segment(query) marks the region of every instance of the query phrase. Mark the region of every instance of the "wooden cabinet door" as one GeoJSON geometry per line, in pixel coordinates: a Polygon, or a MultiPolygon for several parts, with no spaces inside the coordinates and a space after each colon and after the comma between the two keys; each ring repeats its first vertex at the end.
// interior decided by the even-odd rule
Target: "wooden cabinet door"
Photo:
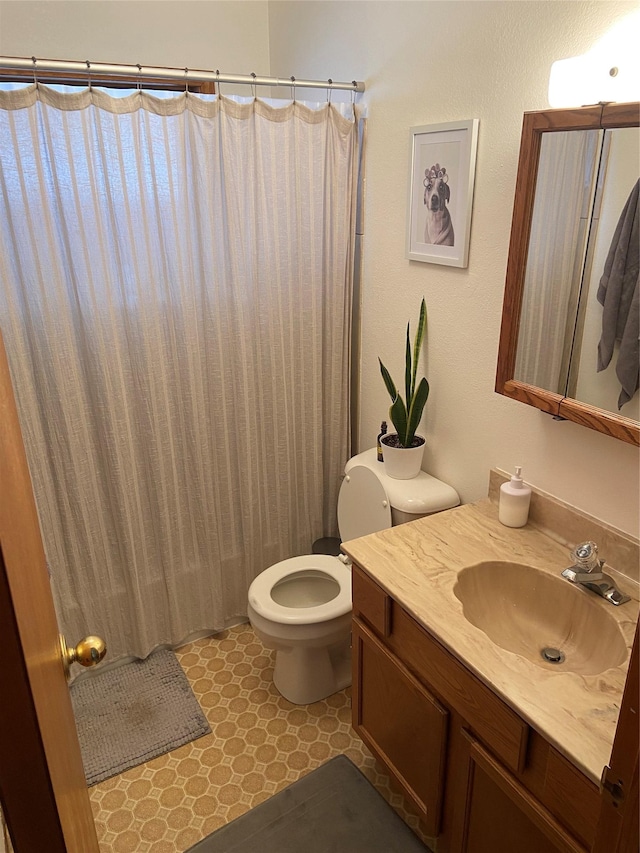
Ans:
{"type": "Polygon", "coordinates": [[[604,768],[600,812],[595,842],[591,853],[636,853],[640,849],[639,796],[639,732],[640,710],[640,651],[639,647],[640,623],[636,631],[616,733],[609,765],[604,768]]]}
{"type": "Polygon", "coordinates": [[[463,853],[539,853],[586,853],[585,848],[489,753],[468,733],[464,731],[465,739],[468,744],[467,791],[461,843],[453,848],[463,853]]]}
{"type": "Polygon", "coordinates": [[[439,833],[444,778],[448,713],[413,676],[392,653],[387,650],[363,624],[354,619],[353,628],[353,724],[357,733],[390,773],[420,813],[426,834],[435,838],[439,833]]]}

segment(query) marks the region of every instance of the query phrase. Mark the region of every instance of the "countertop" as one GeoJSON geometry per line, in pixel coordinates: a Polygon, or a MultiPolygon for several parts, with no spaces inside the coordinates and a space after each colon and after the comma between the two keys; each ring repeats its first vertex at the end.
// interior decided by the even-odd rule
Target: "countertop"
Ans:
{"type": "MultiPolygon", "coordinates": [[[[596,675],[583,675],[543,667],[494,644],[483,631],[468,622],[453,591],[460,569],[485,561],[505,561],[532,566],[556,576],[570,564],[568,549],[530,524],[516,530],[499,524],[496,505],[485,499],[341,544],[343,550],[389,593],[407,612],[557,749],[597,784],[604,766],[609,760],[629,661],[596,675]]],[[[575,589],[577,595],[589,595],[618,621],[629,651],[632,645],[638,614],[638,591],[635,583],[604,566],[623,590],[634,599],[618,608],[588,590],[575,589]]]]}

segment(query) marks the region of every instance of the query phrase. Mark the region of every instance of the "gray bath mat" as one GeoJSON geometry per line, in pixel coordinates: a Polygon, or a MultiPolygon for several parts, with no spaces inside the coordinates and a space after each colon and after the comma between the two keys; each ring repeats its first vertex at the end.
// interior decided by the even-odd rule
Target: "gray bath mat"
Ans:
{"type": "Polygon", "coordinates": [[[430,853],[426,848],[350,760],[344,754],[336,757],[190,848],[187,853],[314,853],[430,853]]]}
{"type": "Polygon", "coordinates": [[[210,727],[192,691],[189,683],[174,653],[161,648],[142,661],[136,661],[75,682],[70,688],[87,784],[91,786],[185,744],[210,732],[210,727]]]}

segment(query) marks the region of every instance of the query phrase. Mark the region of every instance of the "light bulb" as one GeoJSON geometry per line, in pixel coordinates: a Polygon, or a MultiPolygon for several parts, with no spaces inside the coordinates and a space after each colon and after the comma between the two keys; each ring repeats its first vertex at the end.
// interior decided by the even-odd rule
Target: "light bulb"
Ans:
{"type": "Polygon", "coordinates": [[[637,48],[640,38],[640,12],[635,12],[617,23],[586,53],[580,56],[556,61],[551,67],[548,98],[551,107],[572,107],[612,101],[621,103],[640,100],[640,53],[637,48]]]}

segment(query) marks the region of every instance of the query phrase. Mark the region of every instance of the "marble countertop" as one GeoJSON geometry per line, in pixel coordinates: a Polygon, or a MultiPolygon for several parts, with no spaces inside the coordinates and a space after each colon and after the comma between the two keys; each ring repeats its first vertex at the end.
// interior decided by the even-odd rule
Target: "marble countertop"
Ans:
{"type": "MultiPolygon", "coordinates": [[[[460,569],[486,561],[507,561],[535,567],[556,576],[570,564],[567,549],[532,525],[516,529],[505,527],[498,522],[497,506],[487,499],[343,543],[342,549],[372,577],[423,626],[548,741],[595,782],[599,782],[603,767],[609,760],[629,661],[595,675],[581,675],[538,665],[493,643],[486,634],[464,618],[463,607],[453,591],[460,569]]],[[[606,565],[605,569],[633,600],[617,608],[588,590],[575,589],[576,595],[588,595],[618,622],[629,651],[632,646],[638,614],[638,590],[636,584],[606,565]]]]}

